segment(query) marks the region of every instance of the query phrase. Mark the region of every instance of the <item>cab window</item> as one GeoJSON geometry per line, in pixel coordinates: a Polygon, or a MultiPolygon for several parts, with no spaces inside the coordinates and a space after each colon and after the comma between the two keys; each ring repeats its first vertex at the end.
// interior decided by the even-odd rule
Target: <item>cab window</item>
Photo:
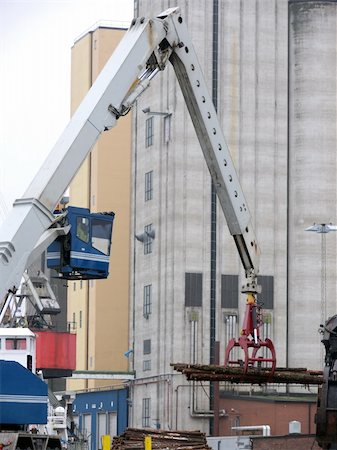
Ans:
{"type": "Polygon", "coordinates": [[[25,338],[6,338],[5,342],[5,346],[6,350],[25,350],[27,347],[25,338]]]}
{"type": "Polygon", "coordinates": [[[112,224],[108,222],[102,220],[96,219],[92,219],[92,246],[99,251],[106,255],[110,255],[110,247],[112,228],[112,224]]]}
{"type": "Polygon", "coordinates": [[[90,242],[89,241],[89,219],[85,217],[77,217],[76,230],[76,236],[81,240],[86,243],[90,242]]]}

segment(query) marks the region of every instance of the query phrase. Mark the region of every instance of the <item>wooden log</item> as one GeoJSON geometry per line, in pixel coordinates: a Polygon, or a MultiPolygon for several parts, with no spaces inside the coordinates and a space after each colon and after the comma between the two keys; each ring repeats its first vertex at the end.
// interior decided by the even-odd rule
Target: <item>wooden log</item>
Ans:
{"type": "Polygon", "coordinates": [[[320,385],[323,383],[323,373],[320,371],[314,371],[303,368],[276,368],[273,375],[267,368],[249,368],[248,373],[244,374],[241,368],[237,367],[229,367],[210,365],[201,365],[189,364],[175,363],[171,365],[175,370],[184,374],[188,380],[203,381],[225,381],[233,383],[260,384],[270,383],[283,384],[320,385]]]}
{"type": "Polygon", "coordinates": [[[111,450],[138,450],[144,448],[144,440],[145,436],[151,436],[153,449],[191,450],[211,450],[207,443],[205,434],[198,431],[171,431],[163,430],[141,429],[128,428],[124,433],[116,437],[112,441],[111,450]]]}

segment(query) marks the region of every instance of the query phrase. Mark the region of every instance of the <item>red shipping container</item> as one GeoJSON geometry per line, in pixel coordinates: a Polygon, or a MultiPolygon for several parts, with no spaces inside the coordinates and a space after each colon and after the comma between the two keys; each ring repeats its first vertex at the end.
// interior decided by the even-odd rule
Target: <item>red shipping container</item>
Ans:
{"type": "Polygon", "coordinates": [[[43,331],[34,331],[36,338],[36,369],[54,369],[75,370],[76,366],[76,336],[77,335],[65,332],[43,331]]]}

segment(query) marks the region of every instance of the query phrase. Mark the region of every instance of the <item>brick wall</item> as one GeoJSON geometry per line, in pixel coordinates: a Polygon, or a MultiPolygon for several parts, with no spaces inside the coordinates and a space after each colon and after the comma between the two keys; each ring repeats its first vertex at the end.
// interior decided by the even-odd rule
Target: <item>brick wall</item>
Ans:
{"type": "Polygon", "coordinates": [[[259,437],[252,437],[252,450],[321,450],[316,441],[314,435],[298,435],[296,436],[283,436],[259,437]]]}
{"type": "Polygon", "coordinates": [[[275,399],[274,400],[264,397],[260,399],[227,397],[220,399],[220,409],[224,409],[227,413],[226,417],[221,417],[220,422],[220,435],[226,436],[235,434],[232,430],[232,426],[267,425],[271,426],[271,434],[275,436],[283,436],[289,434],[289,422],[296,420],[301,423],[301,433],[309,435],[316,433],[316,427],[314,421],[316,410],[315,398],[311,401],[283,401],[275,399]]]}

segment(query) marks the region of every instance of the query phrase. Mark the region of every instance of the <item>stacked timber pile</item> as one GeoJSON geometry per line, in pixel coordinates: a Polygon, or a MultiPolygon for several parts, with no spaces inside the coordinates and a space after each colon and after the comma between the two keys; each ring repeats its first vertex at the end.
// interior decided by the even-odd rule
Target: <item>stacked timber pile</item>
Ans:
{"type": "Polygon", "coordinates": [[[223,381],[235,383],[260,384],[267,383],[290,384],[315,385],[321,385],[323,382],[323,375],[322,371],[314,371],[303,368],[296,368],[292,369],[286,368],[276,368],[274,374],[270,374],[270,370],[262,368],[250,368],[245,375],[240,367],[228,367],[213,365],[200,365],[175,363],[171,365],[175,370],[184,374],[188,380],[201,381],[223,381]]]}
{"type": "Polygon", "coordinates": [[[152,443],[152,449],[192,450],[211,450],[207,443],[205,434],[198,431],[168,431],[164,430],[142,429],[127,428],[123,434],[113,438],[111,448],[111,450],[137,450],[144,449],[144,440],[146,436],[150,436],[152,443]]]}

